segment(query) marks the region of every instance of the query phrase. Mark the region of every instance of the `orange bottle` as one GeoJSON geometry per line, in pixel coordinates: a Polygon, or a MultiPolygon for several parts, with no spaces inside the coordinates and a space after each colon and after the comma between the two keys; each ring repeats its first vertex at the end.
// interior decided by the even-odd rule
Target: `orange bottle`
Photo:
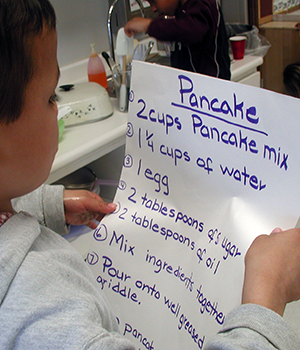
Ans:
{"type": "Polygon", "coordinates": [[[105,68],[103,64],[103,63],[95,50],[95,44],[91,44],[92,49],[88,63],[88,80],[91,82],[95,82],[99,84],[105,88],[108,89],[108,85],[105,68]]]}

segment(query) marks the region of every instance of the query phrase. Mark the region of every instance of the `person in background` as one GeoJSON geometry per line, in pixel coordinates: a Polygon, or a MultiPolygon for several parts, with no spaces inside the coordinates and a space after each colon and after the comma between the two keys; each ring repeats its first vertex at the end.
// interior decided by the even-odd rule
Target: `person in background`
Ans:
{"type": "Polygon", "coordinates": [[[129,21],[124,28],[125,32],[129,37],[133,36],[137,33],[144,32],[160,41],[168,42],[172,42],[171,57],[171,66],[177,68],[229,80],[231,75],[230,70],[230,60],[228,50],[229,48],[227,34],[221,8],[217,0],[149,0],[152,11],[160,13],[156,19],[136,17],[129,21]]]}
{"type": "MultiPolygon", "coordinates": [[[[105,297],[100,291],[91,272],[79,254],[61,235],[67,232],[66,224],[87,224],[93,229],[96,225],[91,221],[115,210],[115,204],[103,202],[100,197],[87,191],[67,191],[61,186],[43,185],[49,174],[58,146],[57,110],[55,92],[59,76],[57,57],[57,41],[54,9],[48,0],[0,0],[0,63],[0,250],[0,350],[13,349],[17,350],[38,349],[72,350],[76,349],[133,350],[134,346],[118,333],[117,322],[105,297]]],[[[242,305],[227,316],[224,330],[207,345],[207,349],[273,349],[300,349],[299,345],[292,331],[281,317],[286,303],[300,298],[300,232],[298,228],[283,232],[276,230],[269,236],[258,236],[247,253],[242,305]]]]}
{"type": "Polygon", "coordinates": [[[293,63],[286,66],[283,73],[283,80],[287,94],[291,95],[291,96],[299,98],[300,96],[300,62],[295,62],[297,63],[293,63]]]}

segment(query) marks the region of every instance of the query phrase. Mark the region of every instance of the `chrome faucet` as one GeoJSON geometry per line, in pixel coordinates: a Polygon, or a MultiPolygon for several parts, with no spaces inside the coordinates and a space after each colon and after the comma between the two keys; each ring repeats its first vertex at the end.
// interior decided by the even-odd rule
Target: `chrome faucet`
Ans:
{"type": "MultiPolygon", "coordinates": [[[[110,50],[110,54],[111,58],[115,61],[114,44],[113,42],[112,27],[111,21],[113,12],[115,7],[119,0],[114,0],[114,1],[110,7],[108,12],[107,23],[108,35],[110,50]]],[[[145,18],[145,10],[141,0],[136,0],[140,8],[140,11],[143,18],[145,18]]]]}

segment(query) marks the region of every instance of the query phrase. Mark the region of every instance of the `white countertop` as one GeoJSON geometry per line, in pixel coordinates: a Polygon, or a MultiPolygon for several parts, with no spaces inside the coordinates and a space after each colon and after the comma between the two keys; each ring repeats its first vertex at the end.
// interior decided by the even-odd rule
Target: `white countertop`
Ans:
{"type": "Polygon", "coordinates": [[[231,80],[237,82],[256,71],[257,67],[263,64],[263,58],[258,56],[253,56],[247,55],[241,60],[234,60],[231,64],[231,80]]]}
{"type": "Polygon", "coordinates": [[[47,183],[51,183],[84,166],[121,146],[125,144],[125,139],[127,123],[127,113],[118,112],[116,99],[111,99],[115,113],[109,118],[96,122],[69,127],[65,129],[61,140],[59,144],[59,148],[50,173],[47,183]]]}
{"type": "MultiPolygon", "coordinates": [[[[117,99],[111,99],[114,110],[114,114],[109,118],[96,122],[74,126],[66,128],[59,144],[59,149],[53,164],[47,183],[52,183],[112,151],[125,144],[127,121],[127,113],[118,112],[117,103],[117,99]]],[[[231,80],[238,81],[255,72],[257,67],[263,63],[263,58],[254,56],[245,56],[244,59],[232,62],[231,69],[232,76],[231,80]]],[[[70,83],[74,84],[79,82],[86,81],[86,69],[87,59],[61,69],[61,77],[59,85],[70,83]]]]}

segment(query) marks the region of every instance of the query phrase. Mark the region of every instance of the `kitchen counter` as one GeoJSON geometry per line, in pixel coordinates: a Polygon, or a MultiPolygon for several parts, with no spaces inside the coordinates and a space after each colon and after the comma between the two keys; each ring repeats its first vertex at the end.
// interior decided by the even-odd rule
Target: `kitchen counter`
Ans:
{"type": "Polygon", "coordinates": [[[257,67],[261,66],[263,63],[263,58],[258,56],[253,56],[247,55],[241,60],[234,60],[231,64],[231,80],[236,82],[240,82],[247,77],[257,72],[257,67]]]}
{"type": "MultiPolygon", "coordinates": [[[[116,98],[111,99],[114,110],[114,114],[109,118],[96,122],[74,126],[66,128],[59,144],[59,149],[55,158],[47,183],[52,183],[84,166],[94,161],[115,150],[119,147],[125,144],[127,120],[127,113],[119,112],[116,98]]],[[[245,56],[244,59],[232,62],[231,68],[233,81],[259,86],[260,78],[259,73],[256,68],[263,63],[262,57],[250,56],[245,56]]],[[[86,73],[87,59],[83,61],[61,68],[61,77],[59,83],[61,85],[70,83],[75,84],[81,82],[86,81],[86,73]]]]}
{"type": "Polygon", "coordinates": [[[118,111],[116,99],[111,99],[114,110],[114,114],[109,118],[96,122],[74,126],[66,128],[59,144],[59,149],[56,155],[47,183],[52,183],[74,171],[105,155],[121,146],[125,144],[125,140],[127,121],[127,113],[122,113],[118,111]]]}

